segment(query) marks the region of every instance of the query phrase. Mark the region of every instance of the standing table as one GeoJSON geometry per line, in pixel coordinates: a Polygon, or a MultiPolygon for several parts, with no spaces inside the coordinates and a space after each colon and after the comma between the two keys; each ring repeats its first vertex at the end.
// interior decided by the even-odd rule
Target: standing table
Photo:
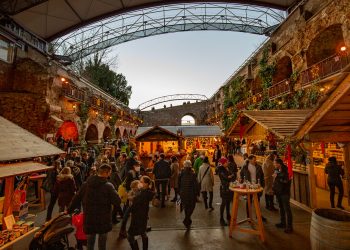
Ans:
{"type": "Polygon", "coordinates": [[[258,197],[258,193],[262,192],[264,188],[254,189],[248,189],[234,188],[230,187],[230,190],[234,192],[234,196],[232,208],[230,225],[229,232],[229,237],[233,238],[232,237],[233,231],[238,231],[251,234],[255,234],[260,236],[261,241],[265,241],[264,231],[262,219],[258,197]],[[245,195],[247,196],[248,208],[248,217],[241,221],[237,222],[238,209],[240,196],[244,196],[245,195]],[[257,218],[257,222],[254,220],[252,218],[251,201],[253,201],[256,213],[257,218]],[[238,226],[246,222],[250,223],[252,229],[246,228],[242,228],[238,226]]]}

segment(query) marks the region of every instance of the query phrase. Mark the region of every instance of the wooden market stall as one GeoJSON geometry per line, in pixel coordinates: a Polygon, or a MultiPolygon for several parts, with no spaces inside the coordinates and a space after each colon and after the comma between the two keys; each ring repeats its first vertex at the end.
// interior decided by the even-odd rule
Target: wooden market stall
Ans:
{"type": "Polygon", "coordinates": [[[136,147],[140,155],[143,166],[148,166],[152,165],[150,163],[154,154],[165,153],[167,157],[171,157],[172,155],[179,154],[180,150],[181,136],[160,126],[156,126],[152,127],[139,127],[135,138],[136,142],[136,147]]]}
{"type": "MultiPolygon", "coordinates": [[[[1,211],[2,221],[2,229],[11,229],[12,223],[8,224],[16,217],[20,217],[23,218],[22,209],[28,209],[28,206],[23,206],[26,202],[26,197],[23,193],[22,185],[15,182],[15,176],[24,176],[49,170],[51,168],[31,160],[36,157],[55,155],[65,152],[63,151],[18,126],[11,122],[0,116],[0,180],[5,183],[4,198],[1,211]],[[22,193],[20,199],[15,199],[15,195],[21,189],[22,193]],[[13,212],[17,212],[15,216],[13,212]],[[21,204],[18,203],[20,200],[21,204]]],[[[7,239],[17,240],[31,234],[22,229],[21,233],[16,233],[7,239]]],[[[44,194],[39,191],[40,202],[44,202],[44,194]]],[[[11,245],[13,242],[0,241],[0,246],[3,244],[11,245]]],[[[11,231],[6,231],[7,236],[11,231]]]]}
{"type": "Polygon", "coordinates": [[[350,73],[344,73],[338,79],[338,83],[334,90],[330,93],[327,99],[313,112],[313,114],[300,129],[295,136],[299,140],[304,140],[306,144],[306,148],[311,156],[309,167],[310,176],[314,177],[310,179],[311,194],[311,198],[313,202],[313,207],[330,207],[327,180],[327,176],[324,172],[325,165],[327,162],[328,157],[334,156],[337,158],[338,164],[343,166],[345,171],[345,178],[343,179],[344,189],[344,194],[348,199],[348,209],[350,209],[350,190],[349,186],[350,174],[350,73]]]}
{"type": "MultiPolygon", "coordinates": [[[[239,136],[245,138],[247,142],[248,154],[249,152],[250,144],[255,141],[261,140],[265,140],[273,134],[276,141],[291,140],[293,136],[309,117],[312,111],[308,109],[306,110],[269,110],[247,111],[243,111],[240,116],[248,118],[242,123],[242,119],[237,119],[236,123],[230,128],[227,135],[230,137],[237,137],[239,136]]],[[[294,203],[305,208],[310,207],[310,195],[308,171],[307,166],[296,162],[293,163],[293,177],[291,189],[291,197],[294,203]]],[[[264,162],[265,154],[257,155],[257,159],[261,164],[264,162]]],[[[265,152],[268,153],[269,149],[265,152]]]]}

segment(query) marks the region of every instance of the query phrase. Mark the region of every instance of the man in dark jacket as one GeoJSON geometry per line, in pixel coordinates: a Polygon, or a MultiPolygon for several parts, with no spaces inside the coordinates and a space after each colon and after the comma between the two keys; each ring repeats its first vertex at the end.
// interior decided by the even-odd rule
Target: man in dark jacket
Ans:
{"type": "Polygon", "coordinates": [[[337,163],[336,157],[330,157],[327,164],[325,168],[325,172],[328,176],[327,180],[330,191],[330,197],[331,207],[334,208],[334,206],[335,187],[337,187],[339,191],[337,206],[338,208],[343,209],[345,208],[342,205],[342,200],[344,192],[342,180],[342,178],[340,177],[344,176],[344,169],[340,166],[337,163]]]}
{"type": "Polygon", "coordinates": [[[155,182],[157,191],[157,195],[161,200],[161,207],[164,208],[165,206],[165,200],[166,190],[167,184],[171,176],[171,172],[170,163],[166,161],[165,160],[165,156],[164,154],[160,154],[160,160],[156,162],[153,169],[153,173],[155,177],[155,182]]]}
{"type": "Polygon", "coordinates": [[[275,225],[279,228],[286,228],[285,231],[287,234],[293,232],[292,221],[292,214],[290,206],[290,192],[291,182],[288,173],[288,169],[285,165],[281,159],[278,158],[274,160],[275,172],[273,176],[274,177],[273,190],[277,198],[279,205],[281,222],[275,225]],[[287,216],[287,226],[286,223],[286,214],[287,216]]]}
{"type": "Polygon", "coordinates": [[[198,186],[197,177],[192,168],[192,166],[191,162],[187,160],[183,163],[184,168],[179,176],[179,191],[181,199],[182,206],[185,212],[185,217],[183,223],[186,227],[188,229],[189,229],[192,223],[191,216],[195,208],[197,198],[198,190],[198,186]]]}
{"type": "MultiPolygon", "coordinates": [[[[253,184],[258,183],[260,183],[260,186],[264,188],[265,187],[264,174],[261,166],[256,162],[256,158],[254,155],[250,155],[245,163],[242,168],[240,172],[241,181],[248,181],[253,184]]],[[[260,203],[260,197],[262,196],[262,192],[258,194],[258,199],[260,203]]],[[[249,212],[248,209],[248,202],[246,205],[247,214],[247,216],[249,212]]],[[[266,218],[262,216],[262,220],[266,222],[266,218]]]]}
{"type": "Polygon", "coordinates": [[[68,210],[71,214],[76,208],[80,207],[80,203],[82,202],[84,214],[84,226],[83,224],[84,232],[87,234],[88,250],[93,250],[97,233],[99,235],[98,242],[99,250],[106,250],[107,233],[112,230],[112,205],[119,206],[121,202],[116,190],[108,180],[108,178],[111,174],[111,166],[104,164],[99,167],[97,176],[91,176],[83,185],[79,191],[75,196],[68,210]]]}

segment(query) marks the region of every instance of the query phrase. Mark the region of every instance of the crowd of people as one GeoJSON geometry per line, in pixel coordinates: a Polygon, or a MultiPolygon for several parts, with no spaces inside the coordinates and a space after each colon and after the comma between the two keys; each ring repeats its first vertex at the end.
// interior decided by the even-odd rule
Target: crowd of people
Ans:
{"type": "MultiPolygon", "coordinates": [[[[192,222],[191,216],[201,196],[205,209],[210,212],[214,210],[213,202],[214,194],[214,173],[218,175],[220,182],[220,222],[221,226],[227,226],[231,220],[230,207],[233,197],[233,193],[230,189],[230,183],[236,181],[244,182],[259,183],[264,189],[266,209],[273,211],[277,211],[274,205],[274,199],[276,195],[280,213],[280,222],[275,225],[279,228],[284,228],[287,234],[293,231],[291,210],[289,201],[290,197],[290,181],[287,168],[274,151],[268,155],[262,166],[258,164],[254,155],[244,155],[245,159],[242,166],[237,166],[233,153],[223,157],[221,151],[218,146],[212,160],[214,164],[210,164],[210,159],[202,152],[181,162],[175,155],[168,160],[164,154],[160,154],[157,158],[152,169],[144,168],[138,160],[137,152],[131,151],[128,155],[117,150],[113,156],[109,150],[97,157],[94,153],[74,151],[55,157],[52,162],[53,168],[48,174],[43,187],[50,192],[51,197],[47,212],[47,222],[51,219],[54,206],[58,202],[59,212],[73,213],[77,210],[83,211],[83,231],[86,235],[85,240],[79,240],[79,249],[86,245],[89,250],[94,248],[97,234],[99,250],[106,249],[107,235],[112,229],[113,224],[121,223],[119,234],[119,238],[127,238],[132,249],[139,249],[135,236],[141,235],[143,249],[148,249],[148,242],[147,231],[152,230],[148,225],[149,202],[160,209],[166,207],[166,200],[173,202],[179,202],[185,215],[183,223],[186,228],[190,230],[192,222]],[[174,197],[170,200],[170,194],[173,189],[174,197]],[[127,231],[127,225],[130,217],[130,225],[127,231]]],[[[259,201],[263,194],[259,193],[259,201]]]]}

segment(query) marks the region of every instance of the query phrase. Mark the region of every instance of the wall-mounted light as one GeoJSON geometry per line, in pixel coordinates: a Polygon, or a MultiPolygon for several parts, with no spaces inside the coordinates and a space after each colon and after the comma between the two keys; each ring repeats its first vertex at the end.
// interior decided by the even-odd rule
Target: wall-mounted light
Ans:
{"type": "Polygon", "coordinates": [[[62,82],[65,82],[66,80],[63,76],[61,79],[62,82]]]}
{"type": "Polygon", "coordinates": [[[76,105],[75,104],[72,106],[74,110],[75,108],[76,110],[76,105]]]}
{"type": "Polygon", "coordinates": [[[95,114],[98,115],[98,111],[95,111],[95,114]]]}
{"type": "Polygon", "coordinates": [[[323,87],[322,87],[320,88],[320,92],[322,92],[326,89],[323,87]]]}
{"type": "Polygon", "coordinates": [[[279,101],[278,104],[280,105],[284,102],[281,101],[279,101]]]}
{"type": "Polygon", "coordinates": [[[343,52],[345,52],[347,49],[347,47],[343,45],[343,46],[340,47],[340,51],[343,52]]]}

